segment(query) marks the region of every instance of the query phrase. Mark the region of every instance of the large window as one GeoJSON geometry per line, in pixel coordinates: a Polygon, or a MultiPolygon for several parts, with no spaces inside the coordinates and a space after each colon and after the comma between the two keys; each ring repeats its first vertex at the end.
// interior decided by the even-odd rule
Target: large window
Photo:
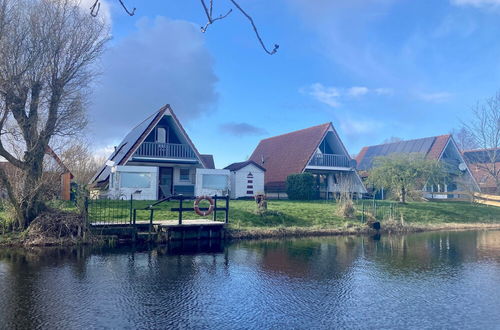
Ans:
{"type": "Polygon", "coordinates": [[[120,187],[125,188],[151,188],[151,173],[133,172],[121,172],[120,176],[121,180],[120,183],[120,187]]]}
{"type": "Polygon", "coordinates": [[[205,189],[223,190],[227,190],[229,189],[228,184],[228,177],[227,175],[215,174],[203,174],[203,182],[202,187],[205,189]]]}
{"type": "Polygon", "coordinates": [[[181,168],[180,171],[180,181],[190,181],[190,170],[185,168],[181,168]]]}

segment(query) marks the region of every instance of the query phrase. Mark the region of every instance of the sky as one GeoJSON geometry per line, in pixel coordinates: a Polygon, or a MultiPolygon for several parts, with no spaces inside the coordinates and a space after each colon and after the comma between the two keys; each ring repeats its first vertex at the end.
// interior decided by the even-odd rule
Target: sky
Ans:
{"type": "MultiPolygon", "coordinates": [[[[222,20],[216,22],[203,34],[199,28],[207,22],[199,0],[126,0],[127,7],[137,7],[135,16],[130,17],[120,8],[118,0],[104,0],[101,10],[111,28],[112,38],[100,63],[101,74],[95,83],[89,107],[91,141],[97,153],[107,155],[133,127],[165,104],[170,104],[200,152],[213,154],[218,168],[247,159],[261,139],[328,122],[332,122],[350,153],[356,155],[363,146],[377,144],[392,137],[407,139],[446,134],[470,118],[472,108],[500,91],[500,0],[239,0],[240,5],[252,16],[266,45],[270,48],[279,43],[279,51],[272,57],[263,51],[247,19],[236,10],[222,20]]],[[[224,14],[232,7],[228,0],[214,0],[214,12],[224,14]]]]}

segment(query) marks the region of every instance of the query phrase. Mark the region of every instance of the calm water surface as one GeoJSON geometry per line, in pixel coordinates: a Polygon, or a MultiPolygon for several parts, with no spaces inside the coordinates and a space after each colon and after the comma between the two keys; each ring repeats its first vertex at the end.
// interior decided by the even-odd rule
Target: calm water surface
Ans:
{"type": "Polygon", "coordinates": [[[0,328],[45,328],[49,329],[112,328],[124,329],[205,328],[217,329],[256,328],[451,328],[500,329],[500,231],[479,232],[442,232],[383,237],[379,240],[368,237],[340,237],[270,241],[241,242],[223,246],[217,243],[201,246],[177,246],[141,250],[129,248],[25,251],[0,249],[0,328]]]}

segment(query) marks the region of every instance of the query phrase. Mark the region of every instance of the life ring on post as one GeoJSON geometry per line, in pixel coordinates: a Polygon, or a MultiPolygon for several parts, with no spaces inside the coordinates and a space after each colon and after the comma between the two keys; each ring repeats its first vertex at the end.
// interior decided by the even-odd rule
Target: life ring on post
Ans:
{"type": "Polygon", "coordinates": [[[211,214],[214,210],[214,200],[209,196],[198,196],[194,202],[194,210],[198,215],[202,216],[206,216],[211,214]],[[203,200],[207,200],[210,204],[208,210],[204,211],[200,210],[199,205],[199,203],[203,200]]]}

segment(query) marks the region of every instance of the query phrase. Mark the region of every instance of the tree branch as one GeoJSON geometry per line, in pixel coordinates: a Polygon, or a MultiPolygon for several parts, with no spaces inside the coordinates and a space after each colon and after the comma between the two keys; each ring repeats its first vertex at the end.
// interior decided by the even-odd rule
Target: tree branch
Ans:
{"type": "MultiPolygon", "coordinates": [[[[274,55],[278,51],[279,47],[278,43],[274,45],[273,49],[268,49],[263,41],[261,36],[253,19],[238,3],[236,0],[229,0],[249,21],[251,25],[259,43],[266,53],[270,55],[274,55]]],[[[204,11],[207,18],[207,23],[200,28],[201,32],[205,33],[210,25],[219,20],[226,18],[232,11],[231,8],[226,14],[222,14],[215,18],[213,16],[213,0],[209,0],[211,1],[208,7],[205,0],[200,0],[204,11]]],[[[96,0],[90,8],[92,16],[97,16],[100,8],[100,0],[96,0]]],[[[133,16],[135,14],[136,8],[131,11],[127,8],[123,1],[124,0],[118,0],[122,7],[129,16],[133,16]]]]}
{"type": "Polygon", "coordinates": [[[264,50],[267,54],[272,55],[276,53],[279,47],[279,44],[275,44],[273,49],[270,51],[268,50],[263,41],[252,18],[249,14],[247,14],[235,0],[229,0],[250,22],[258,40],[264,50]]]}
{"type": "Polygon", "coordinates": [[[204,0],[200,0],[208,20],[204,27],[201,27],[201,33],[205,33],[208,27],[216,21],[219,20],[226,18],[232,11],[232,9],[228,9],[230,10],[224,15],[221,14],[219,17],[214,18],[212,17],[213,7],[213,0],[210,1],[210,6],[208,9],[204,0]]]}

